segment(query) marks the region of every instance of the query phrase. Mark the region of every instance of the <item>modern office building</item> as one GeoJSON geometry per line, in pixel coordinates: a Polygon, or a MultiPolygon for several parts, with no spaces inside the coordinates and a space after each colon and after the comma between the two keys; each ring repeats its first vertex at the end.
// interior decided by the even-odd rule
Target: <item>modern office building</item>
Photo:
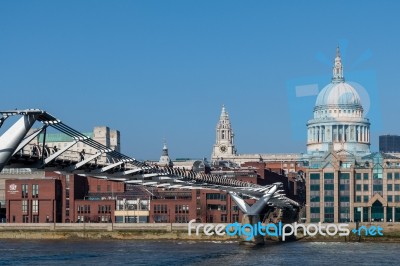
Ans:
{"type": "Polygon", "coordinates": [[[400,136],[396,135],[383,135],[379,136],[379,150],[380,152],[389,153],[400,153],[400,136]]]}

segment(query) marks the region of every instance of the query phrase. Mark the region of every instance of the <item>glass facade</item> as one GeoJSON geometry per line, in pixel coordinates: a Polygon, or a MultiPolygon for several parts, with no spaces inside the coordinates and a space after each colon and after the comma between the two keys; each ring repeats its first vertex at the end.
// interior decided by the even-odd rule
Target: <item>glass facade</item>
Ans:
{"type": "Polygon", "coordinates": [[[338,222],[342,223],[354,221],[361,221],[366,222],[370,221],[381,222],[385,220],[387,222],[395,221],[400,222],[400,202],[400,160],[393,162],[393,158],[389,161],[383,156],[390,156],[383,154],[374,154],[368,158],[362,158],[367,160],[358,167],[348,169],[342,168],[329,171],[333,167],[327,167],[325,174],[323,169],[319,169],[320,173],[309,173],[309,211],[310,215],[308,222],[320,222],[331,223],[338,222]],[[350,169],[355,169],[352,173],[350,169]],[[382,204],[386,201],[387,205],[382,204]]]}

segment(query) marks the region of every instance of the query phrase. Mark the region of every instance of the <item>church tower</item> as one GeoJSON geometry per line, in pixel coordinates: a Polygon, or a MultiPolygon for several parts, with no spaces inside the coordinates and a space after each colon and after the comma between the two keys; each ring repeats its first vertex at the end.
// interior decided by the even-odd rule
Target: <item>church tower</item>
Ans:
{"type": "Polygon", "coordinates": [[[164,142],[163,148],[162,150],[162,154],[158,163],[159,166],[163,166],[163,167],[167,166],[172,167],[173,165],[173,164],[169,156],[168,151],[167,145],[165,141],[164,142]]]}
{"type": "Polygon", "coordinates": [[[212,161],[223,159],[230,159],[236,155],[236,150],[234,144],[234,136],[229,117],[228,113],[223,105],[219,121],[216,128],[216,142],[214,146],[213,145],[212,161]]]}

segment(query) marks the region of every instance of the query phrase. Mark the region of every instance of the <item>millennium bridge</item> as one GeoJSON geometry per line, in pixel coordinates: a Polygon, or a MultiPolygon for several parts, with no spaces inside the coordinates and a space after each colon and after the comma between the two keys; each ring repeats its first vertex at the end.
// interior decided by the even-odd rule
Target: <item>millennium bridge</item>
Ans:
{"type": "Polygon", "coordinates": [[[217,175],[195,172],[190,169],[171,167],[162,167],[146,163],[135,159],[109,148],[67,125],[46,111],[37,109],[28,109],[24,110],[18,110],[0,111],[0,129],[9,117],[17,117],[17,121],[6,129],[0,138],[0,172],[5,166],[14,168],[25,167],[83,175],[141,185],[173,189],[193,189],[204,188],[228,192],[243,213],[247,223],[254,224],[261,220],[261,216],[266,207],[279,208],[289,213],[293,222],[297,217],[300,207],[297,202],[285,196],[282,183],[276,183],[269,185],[263,186],[217,175]],[[48,148],[45,143],[46,137],[46,130],[51,128],[69,136],[74,140],[61,148],[48,148]],[[78,161],[76,157],[66,156],[73,146],[79,143],[83,143],[92,148],[96,153],[83,156],[78,161]],[[43,134],[43,144],[32,144],[32,142],[39,134],[43,134]],[[256,200],[251,206],[245,202],[244,197],[249,197],[256,200]],[[40,125],[33,128],[34,124],[40,125]]]}

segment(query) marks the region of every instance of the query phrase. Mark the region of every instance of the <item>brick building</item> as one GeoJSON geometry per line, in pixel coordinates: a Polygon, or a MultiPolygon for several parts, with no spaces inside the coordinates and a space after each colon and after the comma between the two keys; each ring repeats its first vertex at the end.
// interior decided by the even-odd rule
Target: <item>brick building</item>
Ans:
{"type": "MultiPolygon", "coordinates": [[[[173,222],[184,223],[194,219],[198,222],[223,223],[229,223],[241,221],[243,214],[228,193],[222,192],[217,190],[201,189],[193,190],[159,189],[154,192],[154,196],[151,202],[150,222],[173,222]]],[[[217,174],[226,177],[261,185],[266,185],[278,182],[282,182],[285,191],[288,196],[299,201],[298,188],[298,182],[292,178],[275,173],[266,168],[266,163],[262,162],[248,162],[243,164],[241,168],[227,168],[221,167],[212,171],[213,174],[217,174]]],[[[253,204],[255,200],[249,199],[245,199],[248,204],[253,204]]],[[[303,200],[305,200],[305,195],[303,195],[303,200]]]]}
{"type": "Polygon", "coordinates": [[[14,223],[25,222],[29,223],[34,222],[62,222],[66,223],[71,222],[148,222],[149,210],[149,201],[151,193],[139,186],[128,185],[122,182],[112,181],[108,180],[82,176],[72,174],[66,175],[55,172],[43,172],[41,177],[30,178],[27,176],[22,179],[9,179],[5,181],[6,213],[6,222],[14,223]]]}
{"type": "MultiPolygon", "coordinates": [[[[238,208],[229,195],[229,194],[215,190],[198,189],[194,190],[181,190],[173,189],[171,190],[161,190],[154,193],[155,197],[151,201],[151,207],[150,222],[163,222],[186,223],[193,219],[194,219],[198,222],[223,223],[235,222],[242,218],[242,214],[238,208]]],[[[254,203],[254,200],[245,200],[249,203],[254,203]]]]}
{"type": "Polygon", "coordinates": [[[6,186],[7,222],[14,223],[33,223],[56,222],[62,222],[62,198],[61,181],[56,179],[15,179],[13,180],[6,180],[6,186]]]}

